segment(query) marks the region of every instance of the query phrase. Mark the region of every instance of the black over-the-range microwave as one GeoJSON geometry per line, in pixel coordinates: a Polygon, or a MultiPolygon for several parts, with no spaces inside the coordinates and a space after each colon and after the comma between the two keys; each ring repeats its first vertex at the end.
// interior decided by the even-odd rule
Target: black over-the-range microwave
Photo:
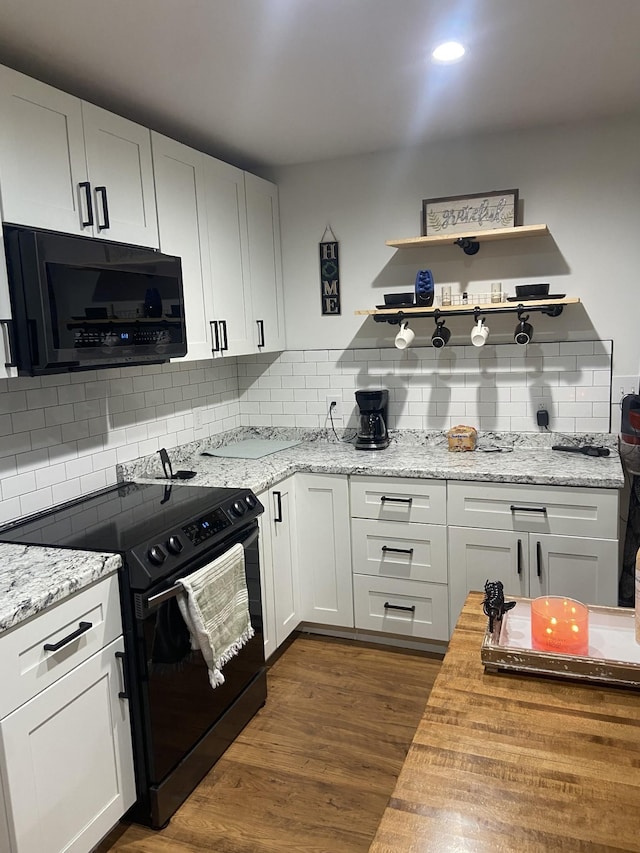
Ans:
{"type": "Polygon", "coordinates": [[[12,317],[9,329],[12,363],[21,375],[41,375],[83,369],[164,362],[187,353],[181,259],[147,248],[3,223],[12,317]]]}

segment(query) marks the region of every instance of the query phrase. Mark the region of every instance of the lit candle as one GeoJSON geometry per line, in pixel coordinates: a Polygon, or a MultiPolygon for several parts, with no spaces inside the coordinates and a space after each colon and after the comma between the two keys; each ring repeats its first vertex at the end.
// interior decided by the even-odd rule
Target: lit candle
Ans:
{"type": "Polygon", "coordinates": [[[555,596],[535,598],[531,604],[531,622],[532,644],[533,649],[573,655],[584,656],[588,654],[589,639],[588,632],[588,608],[583,604],[572,599],[555,596]]]}

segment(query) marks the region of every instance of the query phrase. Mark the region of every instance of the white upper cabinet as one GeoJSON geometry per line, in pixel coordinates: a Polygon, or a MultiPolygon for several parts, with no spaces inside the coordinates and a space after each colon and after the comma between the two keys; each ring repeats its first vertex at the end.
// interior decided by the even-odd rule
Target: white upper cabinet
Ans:
{"type": "Polygon", "coordinates": [[[204,192],[204,154],[152,131],[152,144],[158,214],[160,248],[164,253],[181,256],[188,351],[185,360],[211,359],[212,355],[213,331],[210,321],[212,315],[206,211],[204,192]]]}
{"type": "Polygon", "coordinates": [[[157,248],[159,244],[151,149],[150,133],[148,129],[83,101],[82,108],[88,175],[92,192],[96,235],[112,240],[157,248]]]}
{"type": "Polygon", "coordinates": [[[216,358],[284,349],[279,223],[276,187],[239,169],[156,133],[151,132],[161,251],[182,257],[188,349],[186,360],[216,358]]]}
{"type": "Polygon", "coordinates": [[[0,185],[3,220],[19,224],[158,248],[158,240],[149,130],[5,67],[0,67],[0,185]]]}
{"type": "Polygon", "coordinates": [[[205,155],[205,191],[208,227],[209,264],[211,273],[213,312],[211,317],[214,340],[214,355],[245,355],[256,351],[257,338],[252,333],[252,309],[253,283],[249,273],[249,256],[244,174],[240,169],[205,155]]]}
{"type": "Polygon", "coordinates": [[[260,352],[285,350],[284,312],[279,207],[277,186],[256,176],[245,173],[250,272],[252,289],[253,314],[257,336],[256,350],[260,352]]]}

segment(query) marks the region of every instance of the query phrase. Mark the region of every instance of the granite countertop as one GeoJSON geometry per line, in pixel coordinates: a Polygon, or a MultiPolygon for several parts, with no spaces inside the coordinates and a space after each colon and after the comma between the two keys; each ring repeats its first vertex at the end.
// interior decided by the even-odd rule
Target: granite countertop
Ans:
{"type": "MultiPolygon", "coordinates": [[[[192,443],[170,451],[173,468],[194,470],[197,476],[185,482],[193,486],[250,488],[259,493],[297,472],[495,482],[612,489],[621,489],[624,484],[623,470],[611,436],[608,443],[613,448],[609,457],[595,457],[551,451],[551,438],[543,436],[484,435],[478,447],[496,444],[511,452],[450,452],[442,432],[395,434],[389,448],[377,451],[362,451],[322,430],[263,430],[244,428],[192,443]],[[242,438],[300,439],[301,444],[258,459],[243,459],[203,456],[201,452],[242,438]]],[[[0,634],[120,567],[121,556],[112,554],[0,543],[0,634]]],[[[118,466],[119,480],[156,481],[163,474],[158,454],[118,466]]],[[[575,440],[593,444],[592,437],[574,436],[575,440]]]]}
{"type": "Polygon", "coordinates": [[[121,555],[44,547],[0,543],[0,634],[100,579],[118,570],[122,564],[121,555]]]}
{"type": "MultiPolygon", "coordinates": [[[[357,451],[351,443],[318,438],[255,460],[202,456],[203,444],[171,454],[174,468],[186,468],[196,472],[196,476],[188,481],[189,485],[224,487],[245,487],[261,492],[290,475],[299,472],[457,480],[614,489],[621,489],[624,484],[624,476],[618,453],[612,449],[609,457],[593,457],[580,454],[552,451],[550,446],[533,447],[513,445],[510,452],[450,452],[444,443],[417,444],[393,441],[387,449],[375,451],[357,451]]],[[[156,454],[119,467],[120,478],[135,480],[155,479],[163,473],[156,454]]]]}

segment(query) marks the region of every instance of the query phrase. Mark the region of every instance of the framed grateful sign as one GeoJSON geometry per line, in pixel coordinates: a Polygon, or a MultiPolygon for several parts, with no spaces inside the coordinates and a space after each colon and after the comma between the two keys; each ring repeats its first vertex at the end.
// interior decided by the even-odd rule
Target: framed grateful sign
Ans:
{"type": "Polygon", "coordinates": [[[422,203],[422,236],[431,236],[453,234],[472,231],[478,232],[518,226],[518,188],[470,195],[425,199],[422,203]]]}

